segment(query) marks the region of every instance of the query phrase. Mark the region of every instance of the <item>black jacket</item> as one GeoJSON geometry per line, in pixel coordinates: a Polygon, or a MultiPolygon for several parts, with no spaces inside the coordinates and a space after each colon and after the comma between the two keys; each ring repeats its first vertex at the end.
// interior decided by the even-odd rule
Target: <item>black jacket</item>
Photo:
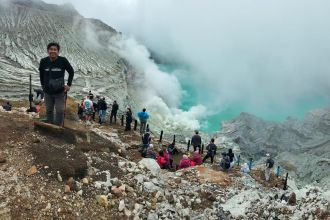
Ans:
{"type": "Polygon", "coordinates": [[[113,113],[117,113],[117,112],[119,108],[118,104],[114,104],[113,103],[111,112],[113,113]]]}
{"type": "Polygon", "coordinates": [[[105,100],[100,99],[97,104],[99,110],[107,110],[107,102],[106,104],[105,100]]]}
{"type": "Polygon", "coordinates": [[[201,141],[202,143],[201,138],[198,134],[197,134],[193,136],[191,140],[192,147],[193,146],[201,146],[201,141]]]}
{"type": "Polygon", "coordinates": [[[207,149],[207,153],[210,155],[214,155],[212,156],[216,155],[217,147],[214,143],[210,143],[206,148],[207,149]]]}
{"type": "Polygon", "coordinates": [[[49,57],[44,57],[46,58],[41,59],[39,67],[40,80],[42,87],[44,91],[45,92],[49,94],[56,94],[60,93],[64,91],[64,83],[65,71],[69,72],[69,76],[67,84],[69,86],[71,86],[73,79],[74,75],[74,71],[71,65],[65,57],[63,57],[59,56],[54,62],[51,61],[49,57]],[[55,87],[53,82],[55,82],[56,86],[55,87]]]}

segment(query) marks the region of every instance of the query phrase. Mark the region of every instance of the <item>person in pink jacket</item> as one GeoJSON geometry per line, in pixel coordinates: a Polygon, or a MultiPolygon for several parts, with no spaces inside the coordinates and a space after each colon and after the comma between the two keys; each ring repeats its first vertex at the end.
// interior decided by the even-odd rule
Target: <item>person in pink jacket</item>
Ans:
{"type": "Polygon", "coordinates": [[[195,165],[201,165],[202,164],[202,160],[201,156],[198,151],[195,151],[193,154],[193,158],[192,156],[191,161],[193,161],[195,165]]]}
{"type": "Polygon", "coordinates": [[[180,169],[187,168],[191,166],[191,162],[188,156],[187,155],[183,155],[183,157],[180,162],[178,169],[180,169]]]}

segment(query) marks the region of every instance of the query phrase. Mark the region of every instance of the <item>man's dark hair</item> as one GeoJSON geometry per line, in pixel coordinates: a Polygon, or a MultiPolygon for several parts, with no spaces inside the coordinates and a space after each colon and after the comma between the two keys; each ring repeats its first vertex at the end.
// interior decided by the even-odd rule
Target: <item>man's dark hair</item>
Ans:
{"type": "Polygon", "coordinates": [[[214,139],[213,137],[211,140],[211,141],[213,144],[215,140],[214,139]]]}
{"type": "Polygon", "coordinates": [[[195,134],[199,134],[199,131],[197,130],[196,129],[195,134]]]}
{"type": "Polygon", "coordinates": [[[146,108],[143,108],[143,112],[146,112],[146,108]]]}
{"type": "Polygon", "coordinates": [[[49,47],[56,46],[58,50],[59,52],[60,50],[60,45],[59,44],[55,42],[52,42],[48,44],[47,49],[48,50],[51,48],[49,47]]]}

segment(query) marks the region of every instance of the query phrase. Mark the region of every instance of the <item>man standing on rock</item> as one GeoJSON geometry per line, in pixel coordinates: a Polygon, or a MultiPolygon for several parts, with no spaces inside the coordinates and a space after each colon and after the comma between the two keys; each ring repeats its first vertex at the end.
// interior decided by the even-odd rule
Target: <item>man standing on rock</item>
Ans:
{"type": "Polygon", "coordinates": [[[265,180],[268,181],[270,180],[270,178],[273,166],[274,166],[274,161],[271,157],[269,153],[267,154],[266,155],[267,158],[266,163],[265,176],[265,180]]]}
{"type": "Polygon", "coordinates": [[[199,134],[199,130],[198,132],[196,129],[195,134],[192,138],[191,141],[191,143],[194,148],[194,152],[197,150],[197,146],[198,148],[199,154],[201,154],[201,146],[202,142],[201,137],[199,134]]]}
{"type": "Polygon", "coordinates": [[[47,47],[48,57],[41,59],[39,68],[40,78],[41,85],[45,94],[45,101],[47,118],[47,122],[60,126],[64,125],[63,124],[64,118],[64,112],[65,98],[66,94],[70,89],[73,79],[74,75],[74,71],[71,65],[68,60],[64,57],[59,56],[60,46],[58,43],[49,43],[47,47]],[[67,85],[65,85],[65,72],[66,70],[69,74],[67,85]],[[55,119],[54,118],[54,107],[56,112],[55,119]]]}

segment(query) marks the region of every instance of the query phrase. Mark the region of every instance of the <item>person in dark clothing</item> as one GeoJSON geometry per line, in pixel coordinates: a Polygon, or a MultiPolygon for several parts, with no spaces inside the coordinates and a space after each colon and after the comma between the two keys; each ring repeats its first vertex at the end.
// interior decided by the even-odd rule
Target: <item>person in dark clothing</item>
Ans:
{"type": "Polygon", "coordinates": [[[201,147],[202,141],[198,131],[195,131],[195,135],[192,137],[191,142],[192,146],[194,147],[194,151],[196,151],[198,147],[199,154],[200,152],[201,154],[201,147]]]}
{"type": "Polygon", "coordinates": [[[214,143],[215,140],[212,137],[210,144],[206,147],[207,151],[207,155],[203,158],[203,163],[209,158],[211,158],[211,164],[213,164],[214,158],[215,154],[216,156],[217,147],[214,143]]]}
{"type": "Polygon", "coordinates": [[[133,119],[132,112],[130,108],[127,108],[126,115],[126,122],[125,131],[130,131],[131,129],[131,124],[133,119]]]}
{"type": "Polygon", "coordinates": [[[119,106],[116,101],[114,101],[112,106],[110,118],[110,125],[112,124],[112,120],[114,119],[114,123],[116,124],[117,114],[119,107],[119,106]]]}
{"type": "Polygon", "coordinates": [[[98,107],[99,119],[99,123],[101,124],[105,122],[106,118],[107,104],[104,97],[101,97],[98,101],[97,105],[98,107]]]}
{"type": "Polygon", "coordinates": [[[12,105],[8,102],[7,101],[6,105],[2,106],[5,111],[11,111],[12,109],[12,105]]]}
{"type": "Polygon", "coordinates": [[[170,144],[167,148],[167,149],[169,156],[169,164],[170,168],[173,168],[173,156],[177,151],[175,144],[176,143],[174,143],[170,144]]]}
{"type": "Polygon", "coordinates": [[[220,161],[220,168],[225,171],[229,170],[231,166],[230,163],[230,158],[227,153],[223,152],[225,153],[220,154],[222,155],[222,157],[220,161]]]}
{"type": "Polygon", "coordinates": [[[140,150],[142,155],[145,155],[147,152],[147,150],[151,142],[151,134],[149,130],[144,134],[143,133],[141,140],[142,138],[142,149],[140,150]]]}
{"type": "Polygon", "coordinates": [[[64,57],[59,56],[60,47],[58,43],[51,43],[47,45],[48,57],[41,59],[39,67],[40,81],[43,90],[45,94],[45,101],[47,118],[47,122],[55,124],[60,126],[63,125],[64,118],[64,114],[65,94],[69,91],[72,84],[73,79],[74,75],[74,70],[68,60],[64,57]],[[66,86],[64,81],[65,75],[66,70],[69,74],[68,80],[66,86]],[[55,121],[54,118],[54,107],[56,111],[55,121]]]}
{"type": "Polygon", "coordinates": [[[231,147],[228,151],[227,156],[229,157],[230,161],[230,167],[233,167],[235,162],[234,159],[235,159],[235,155],[232,150],[231,147]]]}
{"type": "Polygon", "coordinates": [[[78,105],[78,113],[77,113],[79,117],[79,119],[83,120],[84,118],[84,105],[83,107],[84,103],[84,98],[79,105],[79,102],[78,105]]]}

